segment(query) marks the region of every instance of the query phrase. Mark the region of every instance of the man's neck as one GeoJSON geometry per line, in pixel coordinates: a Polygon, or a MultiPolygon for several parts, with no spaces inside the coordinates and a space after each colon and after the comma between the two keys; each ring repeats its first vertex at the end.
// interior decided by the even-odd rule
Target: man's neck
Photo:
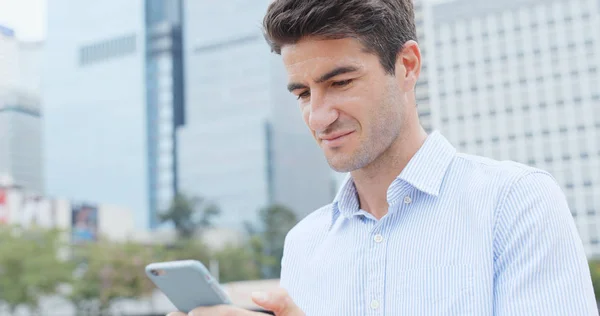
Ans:
{"type": "Polygon", "coordinates": [[[389,149],[369,165],[363,168],[352,172],[352,177],[357,190],[361,208],[370,213],[378,219],[380,219],[388,213],[387,192],[389,187],[394,180],[399,175],[423,144],[427,136],[425,130],[419,125],[414,128],[409,129],[395,141],[389,149]]]}

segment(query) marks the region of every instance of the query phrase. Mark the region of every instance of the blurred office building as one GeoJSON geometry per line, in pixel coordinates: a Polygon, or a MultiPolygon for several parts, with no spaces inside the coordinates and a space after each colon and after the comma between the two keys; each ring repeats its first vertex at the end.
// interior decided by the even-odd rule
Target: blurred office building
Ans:
{"type": "Polygon", "coordinates": [[[435,40],[431,41],[429,65],[431,82],[432,114],[433,122],[461,151],[488,156],[498,159],[511,159],[549,171],[555,176],[564,189],[577,226],[589,256],[600,256],[600,145],[600,3],[596,0],[516,0],[498,1],[458,0],[433,6],[433,17],[435,40]]]}
{"type": "Polygon", "coordinates": [[[9,177],[19,186],[29,191],[39,194],[43,193],[43,183],[41,135],[41,120],[42,114],[40,109],[41,67],[43,43],[39,42],[24,42],[19,40],[12,29],[0,25],[0,177],[9,177]]]}
{"type": "Polygon", "coordinates": [[[178,157],[179,187],[182,192],[211,199],[221,207],[222,213],[219,225],[238,227],[245,221],[255,221],[259,209],[273,203],[278,203],[289,207],[301,217],[330,201],[334,190],[331,172],[302,120],[296,101],[286,90],[287,77],[280,58],[272,54],[262,35],[261,21],[270,0],[256,1],[185,1],[184,32],[186,76],[186,124],[179,132],[178,157]]]}
{"type": "Polygon", "coordinates": [[[71,199],[99,201],[134,210],[138,228],[155,228],[158,224],[157,211],[167,208],[177,190],[176,145],[175,129],[183,123],[183,82],[181,50],[181,5],[179,0],[120,1],[114,0],[93,2],[70,0],[54,0],[48,6],[47,52],[45,61],[44,114],[44,143],[46,167],[46,188],[49,195],[71,199]]]}

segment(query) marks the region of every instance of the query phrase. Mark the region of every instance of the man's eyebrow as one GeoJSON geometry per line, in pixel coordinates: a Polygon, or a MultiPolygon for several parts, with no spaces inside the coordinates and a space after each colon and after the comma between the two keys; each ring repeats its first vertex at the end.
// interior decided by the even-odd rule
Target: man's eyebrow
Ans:
{"type": "Polygon", "coordinates": [[[321,83],[326,81],[334,77],[339,75],[358,71],[359,70],[357,67],[351,66],[343,66],[334,69],[323,75],[315,82],[320,83],[321,83]]]}
{"type": "MultiPolygon", "coordinates": [[[[326,73],[316,80],[317,83],[322,83],[334,77],[339,75],[358,71],[360,69],[354,66],[341,66],[343,67],[338,67],[326,73]]],[[[300,89],[305,89],[309,88],[304,84],[298,83],[290,83],[287,87],[290,92],[300,89]]]]}
{"type": "Polygon", "coordinates": [[[303,89],[307,89],[309,88],[305,85],[300,83],[289,83],[287,87],[288,91],[292,92],[296,90],[303,89]]]}

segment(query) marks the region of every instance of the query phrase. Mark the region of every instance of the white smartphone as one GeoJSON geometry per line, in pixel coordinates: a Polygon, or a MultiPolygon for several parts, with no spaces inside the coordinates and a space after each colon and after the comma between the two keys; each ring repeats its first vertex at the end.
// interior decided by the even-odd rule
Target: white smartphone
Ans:
{"type": "Polygon", "coordinates": [[[193,260],[152,263],[146,266],[145,271],[147,275],[152,281],[167,297],[179,311],[187,313],[198,307],[231,304],[231,300],[201,262],[193,260]]]}

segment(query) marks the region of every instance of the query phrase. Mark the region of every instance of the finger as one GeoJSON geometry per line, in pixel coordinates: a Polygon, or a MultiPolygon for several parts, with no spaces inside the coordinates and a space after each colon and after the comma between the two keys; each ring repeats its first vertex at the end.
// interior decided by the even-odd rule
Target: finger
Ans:
{"type": "Polygon", "coordinates": [[[168,314],[166,315],[168,316],[186,316],[186,314],[181,312],[172,312],[168,314]]]}
{"type": "Polygon", "coordinates": [[[280,288],[280,289],[270,292],[256,292],[252,294],[252,298],[253,302],[265,309],[273,312],[279,316],[303,316],[304,314],[300,308],[296,305],[288,294],[285,290],[280,288]]]}
{"type": "Polygon", "coordinates": [[[265,315],[249,311],[236,307],[228,305],[217,305],[219,306],[204,307],[200,307],[195,309],[188,314],[188,316],[252,316],[265,315]]]}

